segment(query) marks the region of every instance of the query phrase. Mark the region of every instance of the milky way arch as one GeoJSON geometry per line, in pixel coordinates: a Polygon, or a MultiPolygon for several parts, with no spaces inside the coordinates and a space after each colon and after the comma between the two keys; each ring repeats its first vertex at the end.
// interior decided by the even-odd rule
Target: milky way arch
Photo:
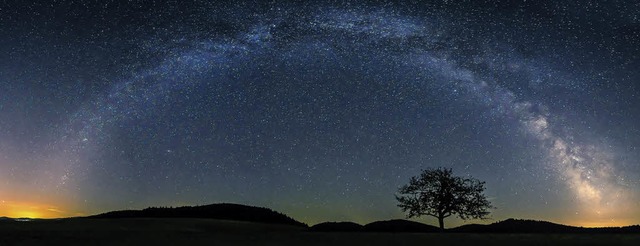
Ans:
{"type": "MultiPolygon", "coordinates": [[[[548,158],[538,160],[570,189],[585,213],[610,216],[619,208],[627,206],[630,195],[620,180],[624,178],[618,172],[606,149],[586,143],[575,142],[563,127],[554,125],[554,114],[544,104],[533,99],[524,99],[497,81],[491,80],[497,78],[477,68],[484,67],[496,73],[518,75],[523,84],[552,83],[568,77],[561,72],[548,69],[544,61],[525,60],[495,49],[482,38],[460,41],[456,36],[466,29],[444,18],[419,18],[383,8],[323,8],[299,11],[284,7],[275,9],[249,24],[242,22],[240,29],[223,35],[204,37],[183,35],[176,30],[166,29],[165,37],[149,38],[139,47],[147,52],[160,54],[151,65],[136,68],[130,74],[126,74],[103,93],[95,96],[71,117],[66,125],[58,129],[57,139],[50,145],[56,154],[51,158],[55,168],[51,171],[59,186],[73,184],[75,180],[85,179],[100,168],[91,164],[98,156],[110,154],[103,152],[102,146],[114,142],[112,131],[122,127],[125,122],[153,119],[176,100],[190,100],[189,96],[197,96],[198,90],[206,86],[208,94],[217,91],[221,95],[210,95],[209,100],[245,100],[253,94],[223,95],[228,92],[223,87],[236,86],[243,73],[259,70],[264,60],[282,64],[280,68],[272,64],[270,68],[282,69],[265,72],[264,77],[276,76],[280,79],[289,79],[286,74],[294,68],[315,76],[331,78],[328,74],[314,75],[313,69],[320,67],[317,73],[355,71],[363,77],[359,80],[369,80],[373,77],[386,79],[375,86],[391,86],[398,84],[435,91],[447,91],[444,97],[470,99],[471,104],[483,106],[492,117],[517,122],[520,130],[539,143],[531,148],[543,148],[548,158]],[[460,54],[463,49],[477,50],[471,54],[460,54]],[[386,68],[375,70],[373,66],[386,68]]],[[[264,80],[257,80],[250,86],[263,87],[264,80]]],[[[217,114],[218,108],[208,108],[208,114],[217,114]]],[[[290,83],[301,83],[297,77],[290,83]]],[[[340,85],[335,81],[328,86],[340,85]]],[[[232,92],[243,92],[239,89],[232,92]]]]}

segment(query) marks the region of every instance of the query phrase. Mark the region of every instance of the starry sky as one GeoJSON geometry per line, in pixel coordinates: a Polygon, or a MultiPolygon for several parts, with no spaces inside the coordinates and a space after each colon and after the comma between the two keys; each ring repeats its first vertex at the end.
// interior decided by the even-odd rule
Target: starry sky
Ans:
{"type": "MultiPolygon", "coordinates": [[[[145,1],[4,1],[0,2],[0,216],[23,217],[62,217],[92,214],[111,210],[231,202],[273,208],[308,224],[326,221],[354,221],[360,223],[404,217],[393,198],[398,188],[425,168],[451,167],[456,175],[486,180],[487,196],[496,208],[489,221],[447,220],[447,227],[468,223],[488,223],[512,217],[536,219],[583,226],[640,224],[640,4],[636,1],[528,1],[484,0],[387,2],[383,1],[145,1]]],[[[434,224],[434,218],[422,218],[417,221],[434,224]]]]}

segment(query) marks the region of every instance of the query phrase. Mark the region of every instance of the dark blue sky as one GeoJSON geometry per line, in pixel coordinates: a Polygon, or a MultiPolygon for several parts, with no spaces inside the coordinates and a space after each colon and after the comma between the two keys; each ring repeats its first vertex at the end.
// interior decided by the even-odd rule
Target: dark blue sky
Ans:
{"type": "Polygon", "coordinates": [[[403,217],[393,196],[398,187],[427,167],[451,167],[457,175],[469,175],[487,182],[487,194],[496,207],[493,219],[512,217],[542,219],[585,226],[639,224],[640,186],[640,93],[640,5],[633,1],[506,1],[320,2],[253,2],[165,1],[68,1],[31,3],[6,1],[0,3],[0,186],[0,215],[57,217],[119,209],[231,202],[270,207],[308,223],[341,220],[361,222],[403,217]]]}

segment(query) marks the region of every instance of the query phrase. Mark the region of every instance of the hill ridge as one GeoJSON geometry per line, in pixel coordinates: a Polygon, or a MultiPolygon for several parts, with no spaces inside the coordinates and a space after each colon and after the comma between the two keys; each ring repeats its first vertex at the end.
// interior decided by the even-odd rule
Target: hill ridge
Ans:
{"type": "Polygon", "coordinates": [[[219,203],[215,204],[194,206],[166,207],[150,207],[140,210],[122,210],[112,211],[85,217],[86,218],[95,218],[99,219],[104,218],[202,218],[232,220],[276,224],[282,224],[295,226],[308,227],[305,223],[300,222],[284,214],[268,208],[230,203],[219,203]]]}
{"type": "Polygon", "coordinates": [[[542,220],[526,219],[519,219],[510,218],[487,225],[475,224],[468,224],[453,228],[447,229],[448,232],[473,233],[640,233],[640,225],[634,225],[618,227],[601,227],[591,228],[566,225],[542,220]]]}
{"type": "MultiPolygon", "coordinates": [[[[269,208],[230,203],[218,203],[206,205],[173,207],[150,207],[140,210],[118,210],[85,217],[85,218],[203,218],[218,219],[288,225],[306,227],[313,231],[390,232],[439,232],[437,227],[419,222],[401,219],[381,220],[362,225],[357,223],[347,221],[339,222],[325,222],[317,224],[311,227],[284,214],[269,208]]],[[[468,224],[446,229],[445,232],[452,233],[640,233],[640,225],[633,225],[618,227],[603,227],[591,228],[567,225],[543,220],[509,218],[489,224],[468,224]]]]}

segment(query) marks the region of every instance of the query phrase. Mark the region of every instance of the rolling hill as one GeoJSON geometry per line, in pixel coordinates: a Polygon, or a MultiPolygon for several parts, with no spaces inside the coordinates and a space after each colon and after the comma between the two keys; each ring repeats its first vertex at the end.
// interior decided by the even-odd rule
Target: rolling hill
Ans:
{"type": "MultiPolygon", "coordinates": [[[[134,218],[196,218],[230,220],[288,225],[300,227],[309,227],[304,223],[300,222],[282,213],[266,208],[226,203],[199,206],[169,207],[153,207],[140,210],[130,210],[114,211],[86,217],[84,218],[101,219],[134,218]]],[[[474,224],[463,225],[445,230],[449,233],[640,233],[640,225],[621,227],[587,228],[564,225],[545,221],[514,219],[509,219],[486,225],[474,224]]],[[[317,224],[309,228],[309,231],[328,232],[391,232],[398,233],[402,232],[423,233],[440,232],[439,228],[434,226],[412,221],[397,219],[396,220],[378,221],[363,225],[351,222],[326,222],[317,224]]]]}
{"type": "Polygon", "coordinates": [[[468,233],[640,233],[640,226],[636,225],[635,226],[615,227],[590,228],[578,227],[559,224],[545,221],[514,219],[506,219],[508,220],[501,221],[487,225],[472,224],[460,226],[455,228],[448,229],[447,232],[468,233]]]}
{"type": "Polygon", "coordinates": [[[417,222],[399,219],[395,219],[397,220],[378,221],[370,223],[364,226],[365,230],[371,232],[438,232],[441,230],[437,227],[417,222]]]}
{"type": "Polygon", "coordinates": [[[307,227],[307,225],[283,214],[267,208],[258,207],[236,204],[222,203],[220,204],[214,204],[199,206],[188,206],[172,208],[162,207],[153,207],[140,210],[130,210],[114,211],[86,217],[95,219],[106,218],[197,218],[217,219],[256,222],[274,224],[281,224],[304,227],[307,227]]]}
{"type": "Polygon", "coordinates": [[[311,231],[324,232],[360,232],[364,231],[364,227],[362,225],[352,222],[324,222],[312,226],[308,229],[311,231]]]}

